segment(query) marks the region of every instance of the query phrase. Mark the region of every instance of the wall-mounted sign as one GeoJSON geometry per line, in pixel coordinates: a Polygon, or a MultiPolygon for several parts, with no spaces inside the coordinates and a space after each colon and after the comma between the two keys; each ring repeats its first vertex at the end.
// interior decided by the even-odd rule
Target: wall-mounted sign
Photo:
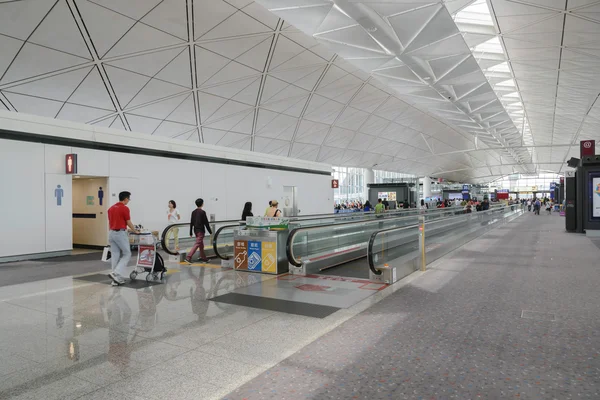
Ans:
{"type": "Polygon", "coordinates": [[[339,188],[339,180],[337,179],[332,179],[331,186],[334,190],[335,189],[339,188]]]}
{"type": "Polygon", "coordinates": [[[580,142],[580,157],[588,156],[592,156],[595,155],[595,140],[585,140],[580,142]]]}
{"type": "Polygon", "coordinates": [[[388,192],[378,192],[378,199],[387,199],[388,197],[388,192]]]}
{"type": "Polygon", "coordinates": [[[86,196],[86,205],[89,206],[94,206],[94,196],[86,196]]]}
{"type": "Polygon", "coordinates": [[[77,154],[67,154],[65,157],[65,170],[66,174],[77,174],[77,154]]]}

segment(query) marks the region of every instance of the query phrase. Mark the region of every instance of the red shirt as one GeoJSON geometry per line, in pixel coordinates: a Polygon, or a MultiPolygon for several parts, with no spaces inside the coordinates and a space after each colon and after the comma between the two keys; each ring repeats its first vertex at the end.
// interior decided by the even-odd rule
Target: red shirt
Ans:
{"type": "Polygon", "coordinates": [[[127,228],[127,221],[131,219],[130,216],[130,212],[129,208],[122,203],[120,201],[108,209],[109,227],[110,230],[118,230],[127,228]]]}

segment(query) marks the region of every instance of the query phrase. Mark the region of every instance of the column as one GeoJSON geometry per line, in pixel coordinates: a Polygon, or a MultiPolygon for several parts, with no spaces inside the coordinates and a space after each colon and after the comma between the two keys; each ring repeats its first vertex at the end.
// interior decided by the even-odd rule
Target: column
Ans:
{"type": "Polygon", "coordinates": [[[420,178],[423,185],[423,199],[430,198],[431,196],[431,180],[429,177],[420,178]]]}
{"type": "Polygon", "coordinates": [[[364,201],[369,200],[369,194],[367,185],[371,183],[375,183],[374,173],[373,169],[367,168],[364,171],[364,185],[363,190],[364,196],[362,197],[366,200],[364,201]]]}

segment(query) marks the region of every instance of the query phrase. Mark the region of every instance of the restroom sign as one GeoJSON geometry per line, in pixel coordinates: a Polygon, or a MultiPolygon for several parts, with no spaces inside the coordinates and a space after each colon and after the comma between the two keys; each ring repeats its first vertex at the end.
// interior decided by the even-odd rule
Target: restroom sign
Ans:
{"type": "Polygon", "coordinates": [[[67,154],[65,157],[65,168],[66,174],[77,174],[77,154],[67,154]]]}

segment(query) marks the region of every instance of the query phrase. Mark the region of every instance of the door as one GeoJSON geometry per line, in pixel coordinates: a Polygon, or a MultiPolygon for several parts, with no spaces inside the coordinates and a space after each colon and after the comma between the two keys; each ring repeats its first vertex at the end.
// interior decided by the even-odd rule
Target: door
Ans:
{"type": "Polygon", "coordinates": [[[100,248],[107,245],[108,222],[106,213],[108,200],[107,177],[81,177],[73,177],[72,187],[73,217],[73,247],[86,248],[100,248]]]}

